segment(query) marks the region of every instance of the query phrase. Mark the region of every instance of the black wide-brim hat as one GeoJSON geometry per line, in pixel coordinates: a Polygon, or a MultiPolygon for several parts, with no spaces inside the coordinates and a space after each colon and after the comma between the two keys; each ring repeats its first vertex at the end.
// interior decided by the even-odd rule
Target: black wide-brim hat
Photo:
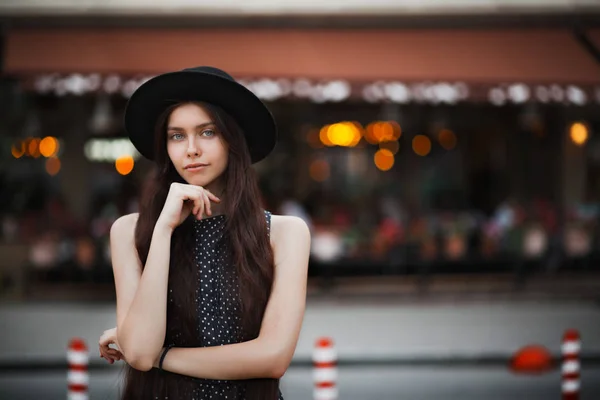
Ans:
{"type": "Polygon", "coordinates": [[[250,153],[252,164],[262,160],[273,150],[277,141],[277,130],[274,118],[266,106],[258,97],[228,74],[218,68],[202,66],[163,74],[154,77],[142,84],[131,96],[126,106],[124,120],[125,128],[132,143],[141,154],[150,160],[154,160],[154,138],[157,119],[164,110],[171,105],[185,101],[199,101],[218,106],[234,118],[244,133],[250,153]]]}

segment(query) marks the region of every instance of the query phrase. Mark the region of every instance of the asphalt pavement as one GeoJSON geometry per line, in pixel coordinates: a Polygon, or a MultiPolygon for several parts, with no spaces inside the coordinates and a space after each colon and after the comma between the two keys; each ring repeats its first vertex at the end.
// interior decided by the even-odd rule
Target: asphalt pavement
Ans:
{"type": "MultiPolygon", "coordinates": [[[[560,399],[560,374],[558,369],[541,376],[514,375],[505,368],[499,367],[409,367],[372,366],[368,367],[340,367],[338,383],[339,400],[396,400],[400,399],[417,400],[543,400],[560,399]]],[[[0,400],[66,400],[66,371],[45,371],[21,371],[13,373],[5,372],[0,375],[0,400]]],[[[312,372],[311,368],[295,367],[288,370],[281,383],[281,387],[285,400],[313,400],[312,372]]],[[[90,400],[118,400],[119,376],[120,366],[114,366],[106,369],[92,370],[89,390],[90,400]]],[[[600,396],[600,367],[588,368],[583,368],[580,400],[597,400],[600,396]]]]}

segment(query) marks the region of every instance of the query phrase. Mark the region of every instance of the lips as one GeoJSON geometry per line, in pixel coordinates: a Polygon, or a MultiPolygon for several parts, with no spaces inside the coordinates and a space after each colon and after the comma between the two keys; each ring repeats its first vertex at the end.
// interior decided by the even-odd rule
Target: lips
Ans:
{"type": "Polygon", "coordinates": [[[193,163],[195,164],[190,164],[184,167],[184,169],[189,170],[197,170],[202,169],[202,168],[207,166],[207,164],[199,163],[193,163]]]}
{"type": "Polygon", "coordinates": [[[200,172],[204,170],[208,165],[207,164],[197,163],[195,164],[191,164],[184,167],[184,169],[188,172],[192,173],[196,172],[200,172]]]}

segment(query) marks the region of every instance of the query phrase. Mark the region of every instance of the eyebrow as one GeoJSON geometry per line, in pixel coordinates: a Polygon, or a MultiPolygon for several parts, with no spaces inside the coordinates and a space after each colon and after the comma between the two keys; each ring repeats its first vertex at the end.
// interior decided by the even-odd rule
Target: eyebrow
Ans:
{"type": "MultiPolygon", "coordinates": [[[[203,123],[196,126],[195,129],[200,129],[211,125],[215,125],[214,122],[210,121],[209,122],[203,123]]],[[[183,131],[186,129],[182,128],[173,126],[169,126],[168,128],[167,126],[167,131],[183,131]]]]}

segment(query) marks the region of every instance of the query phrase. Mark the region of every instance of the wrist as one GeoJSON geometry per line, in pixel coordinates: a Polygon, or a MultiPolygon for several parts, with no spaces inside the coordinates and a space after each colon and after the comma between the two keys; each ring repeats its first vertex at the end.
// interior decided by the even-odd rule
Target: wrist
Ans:
{"type": "Polygon", "coordinates": [[[153,365],[154,368],[158,368],[159,366],[160,360],[164,351],[166,351],[165,350],[164,346],[160,351],[156,358],[155,359],[153,365]]]}
{"type": "Polygon", "coordinates": [[[173,348],[173,344],[170,344],[169,346],[163,347],[157,358],[155,359],[154,366],[155,367],[161,370],[165,369],[164,368],[164,363],[167,353],[173,348]]]}
{"type": "Polygon", "coordinates": [[[156,223],[154,229],[154,233],[164,234],[168,235],[172,234],[172,233],[174,229],[168,224],[163,222],[159,219],[156,223]]]}

